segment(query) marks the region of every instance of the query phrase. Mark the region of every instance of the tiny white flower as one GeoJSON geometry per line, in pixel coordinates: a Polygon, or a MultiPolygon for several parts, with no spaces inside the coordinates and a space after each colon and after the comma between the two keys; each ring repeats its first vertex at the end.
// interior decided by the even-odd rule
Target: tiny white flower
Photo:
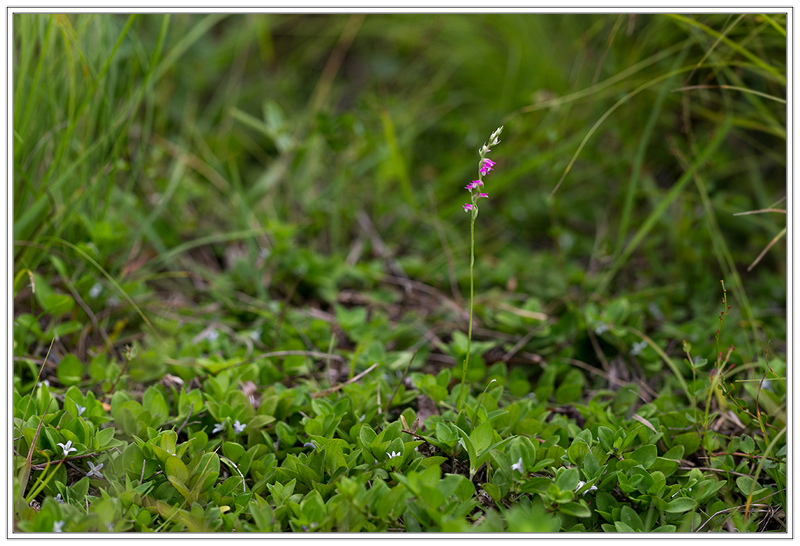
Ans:
{"type": "Polygon", "coordinates": [[[113,532],[114,527],[112,523],[107,523],[107,525],[106,526],[109,532],[113,532]]]}
{"type": "MultiPolygon", "coordinates": [[[[579,481],[579,482],[575,490],[576,494],[585,484],[585,481],[579,481]]],[[[582,493],[582,496],[585,496],[588,492],[593,490],[597,490],[596,486],[592,485],[591,487],[582,493]]]]}
{"type": "Polygon", "coordinates": [[[388,453],[387,451],[387,457],[390,459],[401,455],[401,453],[400,452],[396,452],[388,453]]]}
{"type": "Polygon", "coordinates": [[[522,474],[526,473],[524,471],[523,459],[520,457],[517,463],[513,464],[512,464],[511,468],[512,472],[515,470],[519,471],[522,474]]]}
{"type": "Polygon", "coordinates": [[[68,440],[66,444],[58,443],[57,445],[61,447],[62,448],[64,457],[67,457],[69,453],[73,451],[77,451],[77,449],[73,447],[72,446],[72,441],[68,440]]]}
{"type": "Polygon", "coordinates": [[[38,382],[37,385],[38,387],[42,387],[42,385],[44,385],[48,387],[50,387],[50,385],[49,380],[43,380],[45,381],[38,382]]]}
{"type": "Polygon", "coordinates": [[[102,285],[99,283],[95,283],[91,288],[89,292],[89,296],[94,299],[98,297],[102,291],[102,285]]]}
{"type": "Polygon", "coordinates": [[[107,305],[111,307],[115,307],[120,304],[121,300],[114,294],[112,294],[106,301],[107,305]]]}
{"type": "Polygon", "coordinates": [[[213,342],[214,341],[219,338],[219,332],[215,329],[213,329],[205,336],[208,340],[213,342]]]}
{"type": "Polygon", "coordinates": [[[105,465],[102,463],[96,466],[92,462],[88,461],[87,463],[90,467],[90,471],[85,475],[88,477],[94,476],[98,478],[103,478],[102,474],[98,471],[105,465]]]}
{"type": "Polygon", "coordinates": [[[61,532],[65,522],[63,520],[54,522],[53,526],[53,530],[52,532],[60,533],[61,532]]]}
{"type": "Polygon", "coordinates": [[[600,335],[605,332],[609,330],[609,326],[608,325],[604,323],[600,323],[595,329],[595,333],[596,335],[600,335]]]}
{"type": "Polygon", "coordinates": [[[315,449],[315,444],[312,442],[307,442],[309,443],[304,443],[304,447],[308,447],[312,449],[315,449]]]}
{"type": "Polygon", "coordinates": [[[59,494],[55,497],[55,501],[60,504],[64,504],[64,500],[62,498],[60,493],[57,493],[59,494]]]}
{"type": "Polygon", "coordinates": [[[251,405],[255,406],[256,402],[254,395],[250,394],[248,398],[251,404],[251,405]]]}
{"type": "Polygon", "coordinates": [[[244,431],[246,427],[246,424],[242,424],[237,420],[236,420],[233,426],[236,434],[240,433],[244,431]]]}
{"type": "Polygon", "coordinates": [[[86,409],[87,408],[76,404],[76,407],[78,412],[78,416],[81,416],[85,411],[86,409]]]}
{"type": "Polygon", "coordinates": [[[773,391],[772,385],[772,381],[770,380],[764,380],[762,383],[762,389],[770,391],[773,391]]]}
{"type": "Polygon", "coordinates": [[[647,347],[647,343],[644,341],[640,341],[642,342],[637,342],[633,343],[633,347],[630,353],[633,357],[639,354],[643,349],[647,347]]]}
{"type": "Polygon", "coordinates": [[[215,434],[225,429],[225,423],[223,420],[223,422],[216,424],[215,425],[212,430],[212,434],[215,434]]]}
{"type": "Polygon", "coordinates": [[[249,335],[250,338],[255,341],[260,341],[261,338],[262,328],[259,327],[259,328],[251,332],[249,335]]]}
{"type": "Polygon", "coordinates": [[[664,317],[663,313],[655,302],[651,301],[648,305],[648,309],[651,314],[654,318],[661,321],[664,317]]]}
{"type": "Polygon", "coordinates": [[[363,415],[359,417],[359,422],[363,422],[366,416],[365,414],[361,414],[363,415]]]}

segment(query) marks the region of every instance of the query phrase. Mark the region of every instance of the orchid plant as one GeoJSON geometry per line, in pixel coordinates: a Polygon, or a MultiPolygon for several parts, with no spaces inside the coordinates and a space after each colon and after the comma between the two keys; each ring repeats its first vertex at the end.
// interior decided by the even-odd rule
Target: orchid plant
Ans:
{"type": "Polygon", "coordinates": [[[466,374],[470,355],[474,300],[474,276],[473,272],[475,251],[474,234],[475,221],[478,215],[478,199],[483,198],[488,198],[488,194],[478,191],[484,186],[483,177],[492,171],[496,163],[485,156],[491,151],[489,146],[495,146],[500,142],[499,137],[503,129],[502,126],[493,132],[488,141],[479,150],[478,178],[464,187],[470,192],[471,202],[463,205],[465,211],[471,213],[470,234],[470,296],[469,319],[467,352],[462,371],[461,386],[457,406],[457,410],[461,410],[466,390],[466,374]]]}

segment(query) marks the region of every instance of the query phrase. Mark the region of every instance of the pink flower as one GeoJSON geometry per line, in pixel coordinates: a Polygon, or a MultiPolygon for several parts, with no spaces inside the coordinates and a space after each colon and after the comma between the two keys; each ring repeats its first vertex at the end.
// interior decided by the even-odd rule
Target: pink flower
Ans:
{"type": "Polygon", "coordinates": [[[484,193],[479,193],[478,196],[478,198],[488,198],[488,194],[484,193]]]}
{"type": "Polygon", "coordinates": [[[480,167],[480,173],[481,175],[485,175],[492,170],[496,163],[491,160],[487,158],[484,158],[482,163],[480,167]]]}
{"type": "Polygon", "coordinates": [[[478,180],[474,180],[464,188],[468,190],[470,191],[483,185],[482,181],[478,180]]]}
{"type": "Polygon", "coordinates": [[[463,205],[463,207],[466,213],[472,210],[474,205],[466,203],[463,205]]]}

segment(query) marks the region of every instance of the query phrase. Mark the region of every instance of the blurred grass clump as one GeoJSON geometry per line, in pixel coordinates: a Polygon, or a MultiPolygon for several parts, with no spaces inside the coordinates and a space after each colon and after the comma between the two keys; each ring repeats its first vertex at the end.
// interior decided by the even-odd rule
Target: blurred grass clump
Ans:
{"type": "MultiPolygon", "coordinates": [[[[117,521],[120,530],[148,528],[152,517],[163,530],[231,530],[240,517],[251,530],[307,530],[326,513],[328,530],[469,530],[505,530],[682,530],[779,529],[785,436],[786,270],[784,201],[786,194],[786,14],[596,15],[464,14],[182,15],[14,14],[13,70],[14,372],[15,404],[34,391],[35,408],[15,406],[15,423],[27,442],[16,458],[18,528],[47,531],[65,516],[78,531],[117,521]],[[715,468],[728,485],[690,503],[636,500],[626,511],[620,491],[633,497],[632,469],[588,461],[582,447],[566,454],[583,428],[594,457],[642,444],[634,459],[647,470],[652,445],[664,461],[702,453],[693,466],[715,468]],[[94,482],[85,492],[61,465],[49,478],[34,447],[39,437],[53,448],[69,439],[119,469],[119,489],[150,499],[124,515],[98,501],[91,522],[45,502],[37,519],[26,504],[46,493],[105,499],[106,490],[94,482]],[[505,125],[476,237],[476,315],[467,414],[453,412],[459,366],[466,354],[464,290],[469,284],[469,226],[461,207],[485,136],[505,125]],[[432,507],[388,508],[437,487],[442,460],[417,458],[408,432],[358,432],[360,420],[388,431],[402,414],[426,413],[414,393],[433,401],[439,423],[425,425],[428,444],[461,462],[447,469],[445,493],[466,503],[441,520],[432,507]],[[340,470],[383,461],[380,450],[405,457],[377,476],[396,490],[378,517],[347,515],[329,505],[334,482],[347,502],[361,504],[369,493],[340,470]],[[167,465],[159,450],[176,448],[176,441],[234,482],[204,494],[203,468],[167,465]],[[519,457],[530,473],[549,472],[562,491],[549,495],[500,468],[519,457]],[[575,489],[577,467],[609,497],[583,509],[560,493],[575,489]],[[312,442],[338,453],[316,467],[297,448],[312,442]],[[525,519],[546,512],[562,519],[529,529],[525,519]],[[237,434],[209,441],[212,427],[223,423],[237,434]],[[652,508],[662,514],[636,521],[619,515],[652,508]],[[83,405],[93,408],[92,426],[75,424],[83,405]],[[662,423],[632,433],[635,415],[662,423]],[[467,455],[453,447],[464,435],[478,446],[467,455]],[[109,420],[120,430],[117,437],[94,437],[109,420]],[[339,391],[325,391],[372,368],[381,367],[339,391]],[[47,432],[69,413],[71,433],[47,432]],[[209,455],[208,441],[222,446],[223,464],[209,455]],[[420,476],[405,481],[392,475],[401,467],[420,476]],[[258,387],[258,398],[236,390],[248,382],[258,387]],[[473,505],[474,479],[488,484],[473,505]],[[629,432],[599,438],[598,426],[629,432]],[[211,505],[235,507],[231,512],[209,512],[211,505]],[[297,510],[265,515],[283,504],[297,510]],[[773,481],[755,486],[762,471],[773,481]],[[496,437],[480,426],[492,422],[496,437]]],[[[706,478],[656,463],[662,476],[684,489],[706,478]]]]}

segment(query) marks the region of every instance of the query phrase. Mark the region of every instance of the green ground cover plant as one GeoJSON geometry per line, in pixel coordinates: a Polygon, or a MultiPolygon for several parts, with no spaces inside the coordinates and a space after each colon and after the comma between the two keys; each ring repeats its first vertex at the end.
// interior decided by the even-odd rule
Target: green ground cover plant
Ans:
{"type": "Polygon", "coordinates": [[[786,14],[439,14],[230,15],[216,14],[13,14],[13,92],[13,532],[596,532],[786,532],[787,463],[786,260],[786,14]]]}

